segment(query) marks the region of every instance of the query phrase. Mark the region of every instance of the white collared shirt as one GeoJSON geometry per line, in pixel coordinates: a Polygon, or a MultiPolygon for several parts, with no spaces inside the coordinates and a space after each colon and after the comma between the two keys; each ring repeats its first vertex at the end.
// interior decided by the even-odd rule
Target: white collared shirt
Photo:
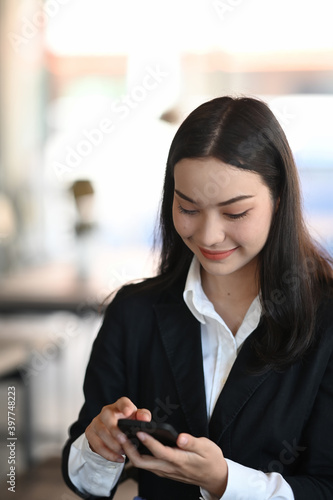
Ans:
{"type": "MultiPolygon", "coordinates": [[[[219,395],[227,379],[233,364],[243,343],[259,324],[261,313],[260,297],[256,297],[250,306],[235,336],[217,313],[202,289],[199,262],[194,256],[189,270],[183,296],[187,306],[201,325],[201,333],[207,412],[208,418],[210,418],[219,395]]],[[[84,433],[72,445],[69,457],[69,476],[72,482],[80,491],[98,496],[108,496],[118,480],[122,470],[123,464],[110,462],[91,451],[84,433]]],[[[228,469],[228,484],[222,500],[294,500],[294,496],[290,486],[279,473],[266,473],[240,465],[227,459],[228,469]]],[[[210,495],[206,490],[201,489],[202,500],[220,500],[210,495]]]]}
{"type": "Polygon", "coordinates": [[[196,257],[192,261],[188,275],[183,296],[186,304],[194,316],[201,324],[201,333],[205,384],[207,411],[208,418],[210,418],[219,395],[225,383],[234,362],[243,343],[259,324],[261,313],[261,304],[258,296],[254,299],[247,312],[235,336],[221,317],[216,312],[213,305],[206,296],[201,285],[200,268],[199,262],[196,257]]]}

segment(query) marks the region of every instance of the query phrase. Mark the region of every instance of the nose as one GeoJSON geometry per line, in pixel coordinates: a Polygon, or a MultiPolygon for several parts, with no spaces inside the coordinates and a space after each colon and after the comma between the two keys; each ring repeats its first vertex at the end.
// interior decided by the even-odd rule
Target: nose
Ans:
{"type": "Polygon", "coordinates": [[[219,215],[213,212],[206,215],[202,220],[197,234],[198,240],[198,244],[206,248],[218,246],[224,241],[226,237],[224,224],[219,215]]]}

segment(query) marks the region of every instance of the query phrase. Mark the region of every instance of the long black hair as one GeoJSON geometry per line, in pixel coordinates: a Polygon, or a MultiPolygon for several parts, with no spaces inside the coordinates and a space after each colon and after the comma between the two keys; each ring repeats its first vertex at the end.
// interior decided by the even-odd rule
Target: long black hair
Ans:
{"type": "Polygon", "coordinates": [[[235,98],[227,96],[211,100],[198,107],[184,120],[173,139],[167,160],[160,216],[160,235],[161,245],[160,260],[157,279],[161,286],[169,286],[179,278],[189,266],[193,255],[175,230],[172,217],[172,208],[174,192],[174,166],[183,158],[216,158],[227,164],[259,174],[270,191],[273,201],[278,202],[278,208],[274,214],[268,238],[259,258],[260,295],[263,309],[264,335],[253,342],[262,367],[282,368],[300,358],[313,342],[316,310],[322,297],[332,293],[333,280],[332,261],[312,240],[303,219],[298,173],[287,139],[279,123],[267,105],[259,99],[244,97],[235,98]]]}

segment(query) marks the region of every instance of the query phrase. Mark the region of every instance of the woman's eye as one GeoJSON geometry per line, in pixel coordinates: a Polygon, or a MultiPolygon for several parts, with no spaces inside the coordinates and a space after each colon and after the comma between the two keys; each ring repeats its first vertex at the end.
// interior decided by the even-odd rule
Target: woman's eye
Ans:
{"type": "Polygon", "coordinates": [[[243,218],[248,214],[248,211],[244,211],[244,212],[236,214],[225,214],[229,219],[236,220],[243,218]]]}
{"type": "Polygon", "coordinates": [[[180,213],[188,215],[194,215],[198,213],[198,211],[196,210],[188,210],[184,208],[180,205],[178,205],[178,209],[180,213]]]}

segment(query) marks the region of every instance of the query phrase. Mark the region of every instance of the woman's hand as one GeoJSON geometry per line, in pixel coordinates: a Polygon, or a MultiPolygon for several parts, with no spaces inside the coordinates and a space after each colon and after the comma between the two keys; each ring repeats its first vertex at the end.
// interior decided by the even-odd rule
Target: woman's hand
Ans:
{"type": "Polygon", "coordinates": [[[152,453],[153,456],[139,454],[135,446],[123,435],[118,435],[124,451],[135,467],[142,468],[152,472],[159,476],[190,484],[194,484],[206,490],[211,494],[220,498],[225,491],[227,483],[228,470],[226,461],[220,448],[213,442],[206,438],[196,438],[188,434],[183,433],[178,436],[177,443],[178,448],[173,448],[164,446],[151,436],[140,431],[137,436],[152,453]]]}
{"type": "Polygon", "coordinates": [[[130,399],[123,397],[114,403],[103,407],[99,415],[95,417],[87,428],[85,432],[90,447],[92,451],[100,455],[110,461],[119,462],[124,462],[124,450],[121,443],[124,437],[117,425],[118,419],[125,418],[147,421],[151,421],[151,414],[149,410],[145,409],[137,409],[130,399]]]}

